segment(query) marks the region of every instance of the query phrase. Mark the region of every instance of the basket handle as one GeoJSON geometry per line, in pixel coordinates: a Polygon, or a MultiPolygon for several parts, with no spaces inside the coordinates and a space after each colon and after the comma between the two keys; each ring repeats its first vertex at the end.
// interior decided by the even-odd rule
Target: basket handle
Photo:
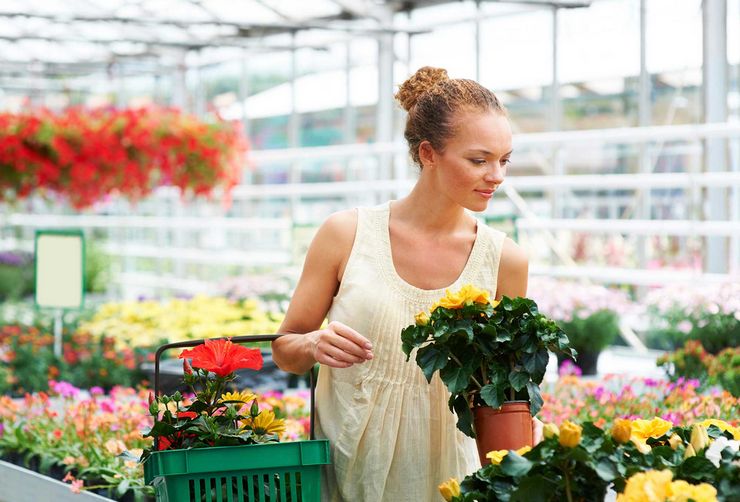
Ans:
{"type": "MultiPolygon", "coordinates": [[[[160,357],[164,351],[177,348],[194,347],[204,343],[206,339],[194,340],[175,342],[163,345],[158,348],[155,354],[154,369],[154,390],[155,396],[159,396],[159,375],[160,357]]],[[[310,439],[315,440],[314,426],[315,404],[315,368],[312,367],[309,372],[310,388],[310,439]]],[[[277,334],[275,335],[247,335],[230,337],[229,339],[234,343],[251,343],[269,341],[271,342],[283,335],[277,334]]]]}

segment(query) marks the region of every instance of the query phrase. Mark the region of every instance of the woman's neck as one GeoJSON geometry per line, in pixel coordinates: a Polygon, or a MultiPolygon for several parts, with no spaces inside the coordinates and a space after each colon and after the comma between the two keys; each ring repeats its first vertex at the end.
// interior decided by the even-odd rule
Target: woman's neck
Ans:
{"type": "Polygon", "coordinates": [[[422,231],[432,233],[443,233],[463,231],[476,228],[474,219],[467,215],[463,207],[451,200],[442,196],[441,194],[430,187],[425,187],[423,176],[412,190],[409,195],[393,203],[391,210],[393,219],[397,219],[422,231]]]}

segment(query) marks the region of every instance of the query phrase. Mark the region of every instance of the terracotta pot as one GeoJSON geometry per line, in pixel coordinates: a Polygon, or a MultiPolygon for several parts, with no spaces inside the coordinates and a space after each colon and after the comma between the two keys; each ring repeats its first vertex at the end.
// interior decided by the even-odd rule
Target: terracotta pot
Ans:
{"type": "Polygon", "coordinates": [[[524,446],[533,446],[532,418],[528,401],[511,401],[503,404],[501,408],[497,409],[489,407],[478,407],[473,409],[474,419],[474,424],[479,455],[482,465],[490,464],[490,460],[485,457],[487,453],[494,450],[516,450],[524,446]]]}

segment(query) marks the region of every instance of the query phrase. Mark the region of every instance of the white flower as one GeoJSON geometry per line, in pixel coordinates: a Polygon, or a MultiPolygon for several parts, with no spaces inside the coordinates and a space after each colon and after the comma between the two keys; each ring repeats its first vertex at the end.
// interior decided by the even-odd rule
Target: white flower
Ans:
{"type": "Polygon", "coordinates": [[[730,448],[733,452],[737,452],[740,448],[740,440],[729,440],[724,436],[720,436],[713,442],[705,452],[705,457],[711,461],[716,467],[719,467],[721,456],[721,452],[726,448],[730,448]]]}

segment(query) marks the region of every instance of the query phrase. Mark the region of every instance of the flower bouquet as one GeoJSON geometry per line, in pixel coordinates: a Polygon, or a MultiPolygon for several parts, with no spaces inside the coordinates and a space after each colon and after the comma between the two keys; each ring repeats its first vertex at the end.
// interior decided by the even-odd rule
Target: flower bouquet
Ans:
{"type": "MultiPolygon", "coordinates": [[[[262,366],[261,351],[236,345],[233,341],[246,342],[272,341],[276,336],[244,336],[236,338],[174,343],[162,346],[156,353],[155,367],[163,350],[176,347],[195,346],[193,350],[185,350],[179,355],[183,360],[184,383],[193,390],[194,397],[187,400],[179,391],[171,396],[152,396],[148,410],[154,418],[154,424],[144,437],[154,437],[153,447],[143,453],[145,481],[154,485],[159,501],[197,500],[223,500],[248,501],[268,499],[318,501],[320,496],[320,466],[329,463],[328,440],[316,440],[279,443],[278,434],[285,429],[284,421],[276,418],[271,410],[261,410],[253,393],[224,393],[227,383],[235,378],[234,370],[243,369],[259,370],[262,366]]],[[[159,379],[155,373],[155,391],[159,379]]]]}
{"type": "Polygon", "coordinates": [[[516,448],[532,443],[531,417],[537,414],[543,403],[539,387],[543,379],[549,358],[549,351],[575,356],[575,351],[570,348],[567,336],[557,324],[539,312],[535,303],[532,299],[503,297],[501,301],[491,301],[487,292],[466,284],[458,293],[447,292],[446,296],[432,306],[429,314],[422,312],[417,315],[414,324],[404,328],[401,335],[404,353],[410,358],[412,350],[416,350],[416,360],[429,382],[436,371],[450,392],[449,407],[457,413],[457,427],[467,435],[476,438],[481,460],[486,461],[485,454],[490,450],[516,448]],[[496,420],[512,418],[517,419],[499,425],[496,420]]]}

